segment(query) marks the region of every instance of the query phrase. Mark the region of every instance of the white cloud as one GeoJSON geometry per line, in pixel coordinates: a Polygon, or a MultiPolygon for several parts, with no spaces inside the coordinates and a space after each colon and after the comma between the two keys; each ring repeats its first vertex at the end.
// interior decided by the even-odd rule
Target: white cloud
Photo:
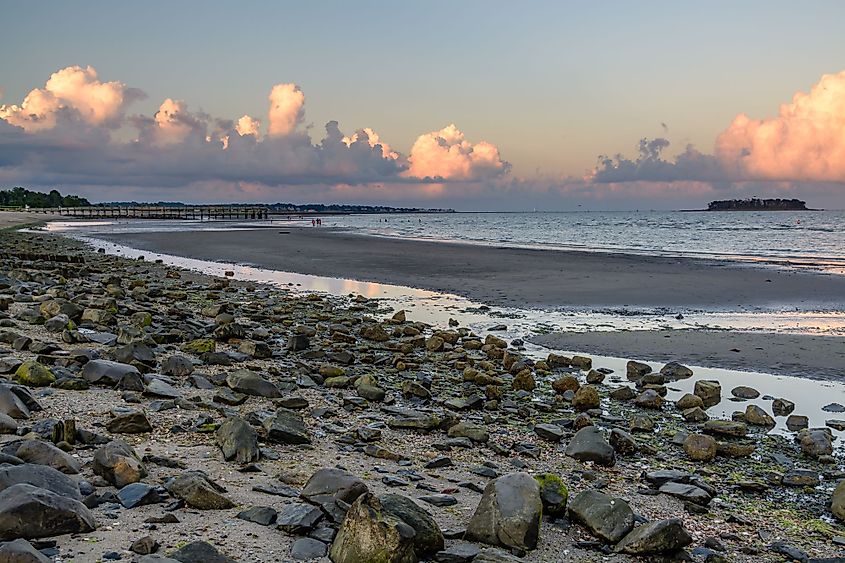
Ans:
{"type": "Polygon", "coordinates": [[[436,178],[450,180],[472,180],[497,176],[508,171],[510,165],[501,159],[498,149],[494,144],[483,141],[474,144],[466,140],[463,134],[453,123],[442,129],[419,136],[412,147],[408,158],[410,166],[406,176],[420,178],[436,178]]]}
{"type": "Polygon", "coordinates": [[[292,134],[304,118],[304,111],[305,97],[303,92],[296,84],[288,83],[274,85],[269,96],[270,107],[268,118],[268,136],[282,136],[292,134]]]}

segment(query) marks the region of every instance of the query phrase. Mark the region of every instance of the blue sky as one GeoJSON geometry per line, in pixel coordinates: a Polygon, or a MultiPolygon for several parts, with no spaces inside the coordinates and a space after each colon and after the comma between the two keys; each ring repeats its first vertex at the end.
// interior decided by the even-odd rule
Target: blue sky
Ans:
{"type": "Polygon", "coordinates": [[[598,154],[633,154],[641,137],[666,137],[671,140],[670,155],[690,143],[710,154],[716,138],[740,112],[757,119],[771,116],[798,91],[807,91],[824,74],[845,70],[845,2],[800,3],[770,0],[737,2],[512,2],[488,1],[396,3],[376,2],[83,2],[8,3],[4,8],[4,29],[0,37],[0,85],[6,93],[0,103],[18,104],[32,88],[42,87],[52,72],[74,65],[95,67],[101,81],[116,80],[144,91],[147,97],[131,104],[130,113],[153,115],[165,97],[186,101],[190,110],[232,120],[244,114],[265,117],[268,91],[276,83],[296,82],[306,95],[304,127],[313,126],[312,138],[320,138],[325,122],[336,119],[345,133],[369,126],[394,149],[407,155],[417,136],[455,123],[469,140],[495,143],[514,178],[570,175],[579,177],[595,166],[598,154]]]}

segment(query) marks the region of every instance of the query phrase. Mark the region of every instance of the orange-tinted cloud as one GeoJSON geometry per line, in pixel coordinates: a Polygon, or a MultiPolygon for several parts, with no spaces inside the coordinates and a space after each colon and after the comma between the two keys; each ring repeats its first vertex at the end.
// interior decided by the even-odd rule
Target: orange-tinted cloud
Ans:
{"type": "Polygon", "coordinates": [[[0,105],[0,119],[31,132],[54,128],[57,122],[57,115],[63,111],[70,111],[90,125],[103,125],[120,117],[127,103],[132,99],[139,96],[139,91],[130,89],[120,82],[100,82],[95,68],[89,67],[71,66],[58,71],[52,75],[43,88],[32,89],[20,105],[0,105]]]}
{"type": "Polygon", "coordinates": [[[292,133],[304,118],[305,95],[298,85],[291,83],[273,85],[269,98],[270,106],[268,118],[268,136],[284,136],[292,133]]]}
{"type": "Polygon", "coordinates": [[[463,134],[453,123],[440,130],[421,135],[417,139],[411,149],[408,160],[410,166],[406,174],[410,177],[455,180],[471,180],[500,175],[509,169],[509,164],[501,159],[498,148],[493,144],[483,141],[474,144],[466,140],[463,134]]]}
{"type": "Polygon", "coordinates": [[[235,128],[238,134],[242,136],[250,135],[255,137],[259,137],[260,127],[260,121],[248,115],[244,115],[238,120],[235,128]]]}
{"type": "Polygon", "coordinates": [[[835,74],[824,75],[811,89],[809,93],[797,92],[791,102],[782,105],[777,117],[755,120],[743,113],[737,116],[729,127],[716,140],[716,155],[726,168],[740,177],[750,179],[845,182],[845,71],[835,74]]]}

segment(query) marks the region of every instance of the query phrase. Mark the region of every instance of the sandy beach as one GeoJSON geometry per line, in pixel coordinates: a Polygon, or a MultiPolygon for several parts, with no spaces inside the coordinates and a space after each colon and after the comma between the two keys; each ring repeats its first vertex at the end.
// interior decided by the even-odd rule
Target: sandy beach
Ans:
{"type": "Polygon", "coordinates": [[[44,224],[51,216],[44,214],[36,214],[34,213],[4,211],[0,213],[0,229],[19,228],[24,226],[44,224]]]}
{"type": "Polygon", "coordinates": [[[595,307],[732,309],[779,308],[821,309],[842,307],[845,290],[845,277],[755,267],[714,260],[548,250],[537,250],[383,238],[326,229],[280,227],[273,229],[215,232],[174,232],[107,235],[108,240],[147,250],[200,259],[249,264],[284,271],[395,284],[457,294],[481,302],[507,306],[548,308],[563,307],[595,307]]]}

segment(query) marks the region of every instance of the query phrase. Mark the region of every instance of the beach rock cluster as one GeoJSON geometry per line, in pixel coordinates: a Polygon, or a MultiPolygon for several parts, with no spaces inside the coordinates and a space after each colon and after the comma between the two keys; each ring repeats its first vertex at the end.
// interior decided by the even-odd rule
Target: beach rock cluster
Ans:
{"type": "Polygon", "coordinates": [[[591,357],[551,354],[541,359],[492,332],[483,336],[461,326],[430,327],[365,297],[334,298],[208,276],[153,263],[98,254],[70,240],[41,235],[0,234],[0,560],[268,561],[273,560],[330,560],[336,563],[437,561],[456,562],[631,560],[637,559],[722,561],[805,560],[832,553],[840,519],[845,521],[845,493],[833,428],[807,428],[787,398],[761,403],[758,391],[745,386],[724,393],[718,381],[696,379],[692,393],[669,400],[672,383],[696,377],[691,369],[675,361],[656,371],[648,364],[632,360],[621,375],[594,365],[591,357]],[[730,400],[747,403],[729,418],[718,418],[711,408],[730,400]],[[778,417],[795,429],[790,438],[770,433],[778,417]],[[806,522],[809,515],[822,526],[789,528],[783,520],[806,522]]]}

